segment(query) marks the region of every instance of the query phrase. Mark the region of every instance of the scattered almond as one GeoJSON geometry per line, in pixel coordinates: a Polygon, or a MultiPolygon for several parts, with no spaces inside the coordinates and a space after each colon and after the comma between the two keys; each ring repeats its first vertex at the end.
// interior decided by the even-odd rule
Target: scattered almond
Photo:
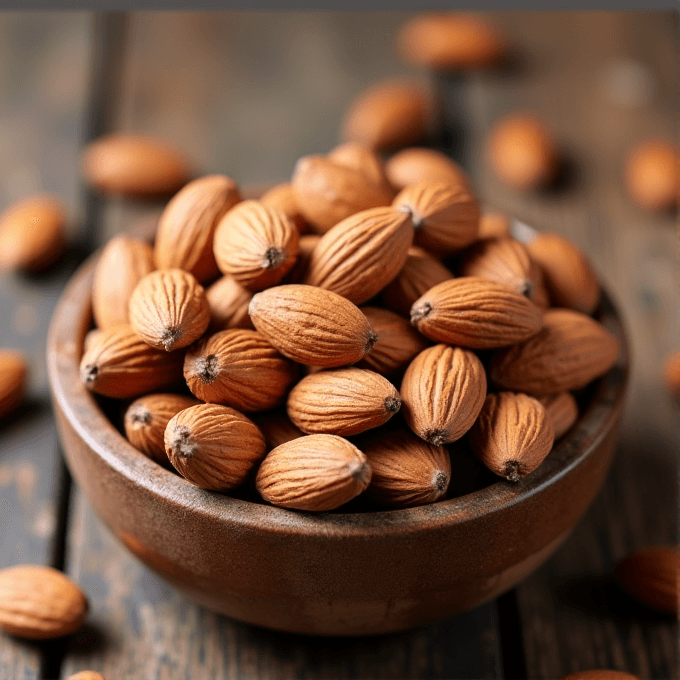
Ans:
{"type": "Polygon", "coordinates": [[[553,425],[555,440],[560,438],[569,431],[578,418],[579,413],[577,401],[570,392],[566,391],[557,394],[546,396],[538,397],[538,400],[545,409],[553,425]]]}
{"type": "Polygon", "coordinates": [[[417,147],[412,147],[402,150],[390,157],[385,164],[385,173],[390,183],[398,192],[411,185],[423,182],[438,183],[442,182],[458,186],[464,189],[470,189],[470,182],[464,170],[450,158],[442,153],[432,149],[417,147]]]}
{"type": "Polygon", "coordinates": [[[0,419],[4,419],[16,410],[25,397],[28,368],[24,355],[17,350],[7,349],[0,349],[0,419]]]}
{"type": "Polygon", "coordinates": [[[206,291],[206,297],[209,305],[211,317],[208,329],[214,332],[231,328],[253,328],[248,312],[248,307],[254,293],[244,287],[231,276],[225,275],[210,286],[206,291]]]}

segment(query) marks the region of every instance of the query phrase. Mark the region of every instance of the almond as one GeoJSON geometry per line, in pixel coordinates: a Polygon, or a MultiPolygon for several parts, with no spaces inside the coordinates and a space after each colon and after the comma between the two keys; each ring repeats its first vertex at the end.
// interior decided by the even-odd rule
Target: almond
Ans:
{"type": "Polygon", "coordinates": [[[90,143],[83,152],[82,161],[82,173],[87,183],[103,193],[137,197],[149,197],[169,195],[176,192],[190,180],[190,171],[187,161],[176,151],[163,142],[145,136],[122,133],[105,135],[90,143]]]}
{"type": "Polygon", "coordinates": [[[588,259],[576,245],[559,234],[549,233],[542,233],[527,243],[527,249],[531,258],[539,265],[543,273],[546,287],[553,306],[569,308],[587,314],[593,313],[599,303],[600,289],[598,279],[588,259]]]}
{"type": "Polygon", "coordinates": [[[170,269],[152,272],[143,278],[134,289],[129,302],[130,324],[135,332],[148,344],[158,349],[163,349],[169,352],[187,346],[202,336],[210,321],[210,308],[203,288],[192,274],[180,269],[170,269]]]}
{"type": "Polygon", "coordinates": [[[25,639],[40,640],[56,638],[70,634],[81,627],[87,615],[89,607],[87,598],[81,589],[63,573],[47,566],[29,565],[19,565],[0,570],[0,627],[12,635],[25,639]]]}
{"type": "Polygon", "coordinates": [[[672,210],[680,199],[680,154],[676,145],[666,139],[647,139],[634,146],[628,153],[625,160],[624,175],[625,186],[629,195],[641,208],[653,212],[660,212],[672,210]]]}
{"type": "Polygon", "coordinates": [[[331,367],[341,366],[357,362],[371,349],[377,338],[364,315],[354,304],[337,294],[327,290],[299,284],[289,284],[262,291],[254,296],[248,309],[255,328],[283,355],[305,365],[331,367]]]}
{"type": "Polygon", "coordinates": [[[370,182],[393,196],[395,192],[387,179],[384,163],[378,153],[368,145],[354,141],[350,141],[339,145],[326,155],[326,159],[360,173],[370,182]]]}
{"type": "Polygon", "coordinates": [[[680,610],[680,591],[678,587],[680,576],[680,549],[676,546],[666,546],[660,545],[641,548],[630,553],[620,560],[614,571],[615,577],[625,590],[642,603],[657,610],[673,614],[677,614],[680,610]]]}
{"type": "Polygon", "coordinates": [[[182,269],[193,274],[200,283],[214,280],[219,274],[213,251],[213,242],[215,230],[222,217],[241,200],[239,189],[233,180],[223,175],[211,175],[194,180],[182,188],[167,204],[160,217],[156,234],[154,254],[156,264],[159,269],[182,269]]]}
{"type": "Polygon", "coordinates": [[[242,414],[227,406],[211,404],[200,404],[181,411],[170,420],[166,428],[164,437],[166,453],[171,463],[184,478],[201,488],[219,491],[230,490],[242,484],[266,452],[264,438],[254,423],[242,414]]]}
{"type": "Polygon", "coordinates": [[[535,304],[509,286],[477,277],[461,277],[443,282],[434,287],[413,304],[411,312],[411,321],[423,335],[433,340],[476,349],[488,349],[508,346],[528,339],[537,334],[542,325],[542,312],[535,304]]]}
{"type": "Polygon", "coordinates": [[[378,432],[361,439],[359,444],[368,461],[372,471],[371,483],[366,491],[366,496],[384,505],[400,507],[406,507],[432,503],[444,497],[448,488],[451,477],[451,465],[449,455],[446,449],[423,441],[404,429],[399,429],[388,433],[378,432]]]}
{"type": "Polygon", "coordinates": [[[88,351],[97,341],[101,336],[103,332],[101,329],[95,328],[87,332],[83,340],[83,353],[88,351]]]}
{"type": "Polygon", "coordinates": [[[100,329],[106,329],[116,325],[129,323],[129,301],[133,291],[141,279],[155,269],[152,246],[140,240],[121,234],[113,237],[102,250],[95,270],[92,287],[92,309],[95,322],[100,329]]]}
{"type": "Polygon", "coordinates": [[[387,310],[375,307],[363,307],[361,309],[378,338],[371,351],[358,363],[358,367],[370,369],[382,375],[389,375],[407,366],[413,359],[418,354],[428,346],[428,342],[413,328],[407,320],[394,313],[387,310]]]}
{"type": "Polygon", "coordinates": [[[399,211],[389,207],[380,207],[359,212],[347,218],[328,231],[313,250],[303,283],[335,292],[358,305],[372,298],[399,273],[407,258],[413,239],[413,225],[409,211],[399,211]]]}
{"type": "Polygon", "coordinates": [[[0,349],[0,419],[3,419],[12,413],[22,402],[25,396],[28,369],[25,357],[21,352],[9,349],[0,349]]]}
{"type": "Polygon", "coordinates": [[[371,471],[364,454],[348,441],[338,436],[326,434],[318,434],[301,437],[283,444],[269,452],[259,468],[256,479],[256,487],[264,500],[280,507],[319,512],[332,510],[343,505],[366,489],[370,482],[371,471]]]}
{"type": "Polygon", "coordinates": [[[276,285],[294,265],[298,250],[299,232],[291,220],[281,211],[267,206],[256,200],[246,200],[231,209],[222,219],[218,225],[214,236],[214,252],[220,271],[231,276],[244,286],[254,291],[276,285]]]}
{"type": "Polygon", "coordinates": [[[435,257],[421,248],[413,246],[409,249],[406,261],[399,273],[383,290],[381,295],[384,304],[392,310],[408,318],[413,303],[437,284],[453,278],[453,274],[435,257]]]}
{"type": "Polygon", "coordinates": [[[66,680],[106,680],[100,673],[93,671],[88,670],[84,670],[76,673],[70,676],[66,680]]]}
{"type": "Polygon", "coordinates": [[[180,411],[200,403],[196,398],[170,393],[157,393],[144,396],[132,402],[126,410],[124,417],[124,428],[127,439],[134,447],[161,465],[170,466],[165,450],[164,435],[167,424],[180,411]]]}
{"type": "Polygon", "coordinates": [[[22,271],[32,273],[40,273],[53,264],[62,254],[66,246],[65,229],[65,214],[60,200],[54,196],[41,194],[27,197],[12,204],[0,216],[0,271],[22,271]]]}
{"type": "Polygon", "coordinates": [[[81,378],[89,390],[105,396],[120,399],[135,398],[147,393],[170,387],[182,379],[183,352],[170,353],[153,348],[138,337],[129,325],[121,325],[102,331],[82,357],[80,365],[81,378]]]}
{"type": "Polygon", "coordinates": [[[298,255],[295,264],[285,277],[285,283],[300,283],[306,275],[309,265],[311,255],[321,239],[321,236],[317,234],[307,234],[300,237],[299,244],[298,255]]]}
{"type": "Polygon", "coordinates": [[[219,332],[192,345],[187,352],[184,364],[184,376],[191,392],[204,402],[228,405],[242,412],[266,410],[282,404],[291,385],[298,377],[297,365],[285,358],[257,331],[245,329],[231,329],[219,332]]]}
{"type": "Polygon", "coordinates": [[[523,343],[499,351],[491,360],[489,367],[489,377],[499,388],[524,392],[538,396],[554,394],[568,390],[580,389],[596,378],[605,374],[616,364],[619,352],[619,341],[598,322],[582,313],[564,309],[551,309],[544,312],[543,327],[537,335],[523,343]]]}
{"type": "Polygon", "coordinates": [[[618,671],[607,669],[594,669],[592,670],[580,671],[563,677],[559,680],[641,680],[641,678],[625,672],[618,671]]]}
{"type": "Polygon", "coordinates": [[[538,400],[525,394],[517,394],[508,391],[487,395],[482,409],[470,433],[470,443],[474,452],[492,472],[515,483],[536,469],[550,452],[554,441],[554,432],[552,423],[545,410],[538,400]]]}
{"type": "Polygon", "coordinates": [[[502,212],[488,210],[490,211],[483,211],[480,217],[478,239],[495,238],[507,237],[511,235],[510,230],[510,219],[502,212]]]}
{"type": "Polygon", "coordinates": [[[570,392],[566,391],[557,394],[539,397],[538,400],[545,409],[553,425],[555,440],[559,439],[571,428],[578,418],[579,412],[577,403],[573,395],[570,392]]]}
{"type": "Polygon", "coordinates": [[[680,402],[680,351],[676,351],[667,356],[663,366],[663,375],[664,381],[671,395],[676,401],[680,402]]]}
{"type": "Polygon", "coordinates": [[[291,183],[287,182],[276,185],[263,194],[259,199],[261,203],[269,207],[274,208],[284,213],[294,224],[301,235],[307,232],[311,229],[299,210],[297,203],[294,190],[291,183]]]}
{"type": "Polygon", "coordinates": [[[253,415],[253,420],[262,433],[267,447],[267,452],[278,446],[306,435],[291,422],[287,415],[279,414],[267,413],[253,415]]]}
{"type": "Polygon", "coordinates": [[[424,181],[407,187],[400,192],[391,204],[397,209],[409,211],[412,215],[416,244],[439,255],[451,254],[468,246],[477,239],[480,214],[479,205],[468,190],[458,185],[454,185],[444,182],[436,182],[424,181]]]}
{"type": "Polygon", "coordinates": [[[232,328],[253,328],[248,312],[248,307],[253,293],[244,287],[231,276],[226,275],[219,279],[206,290],[206,296],[210,309],[211,317],[209,329],[215,332],[232,328]]]}
{"type": "Polygon", "coordinates": [[[483,405],[487,387],[486,375],[482,363],[472,351],[440,344],[424,350],[409,365],[403,377],[400,392],[403,404],[403,413],[410,428],[421,438],[437,446],[455,441],[464,435],[473,425],[483,405]]]}
{"type": "Polygon", "coordinates": [[[299,429],[308,434],[319,434],[323,433],[347,436],[357,434],[386,423],[401,407],[401,400],[396,389],[387,379],[372,371],[356,368],[346,368],[315,373],[304,377],[290,392],[287,403],[288,416],[299,429]]]}
{"type": "Polygon", "coordinates": [[[396,190],[400,191],[408,186],[422,182],[437,183],[445,183],[458,186],[464,189],[470,189],[470,182],[464,170],[446,155],[432,149],[416,147],[400,150],[385,162],[385,172],[389,182],[396,190]]]}

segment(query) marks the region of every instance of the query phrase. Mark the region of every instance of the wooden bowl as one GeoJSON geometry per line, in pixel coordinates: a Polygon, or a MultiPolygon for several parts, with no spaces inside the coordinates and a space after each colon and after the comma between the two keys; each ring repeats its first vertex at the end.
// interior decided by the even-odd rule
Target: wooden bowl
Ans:
{"type": "Polygon", "coordinates": [[[331,635],[377,634],[404,629],[469,609],[506,592],[546,560],[569,534],[602,485],[612,459],[627,384],[628,349],[620,317],[605,292],[598,313],[601,323],[620,340],[621,350],[617,365],[595,385],[589,403],[569,435],[561,439],[539,469],[515,485],[502,481],[471,494],[421,507],[370,513],[304,513],[241,500],[199,489],[144,456],[130,445],[109,420],[78,376],[83,340],[92,323],[90,296],[96,254],[79,269],[65,290],[52,319],[47,346],[50,383],[59,433],[69,468],[106,525],[144,564],[207,608],[249,623],[293,633],[331,635]]]}

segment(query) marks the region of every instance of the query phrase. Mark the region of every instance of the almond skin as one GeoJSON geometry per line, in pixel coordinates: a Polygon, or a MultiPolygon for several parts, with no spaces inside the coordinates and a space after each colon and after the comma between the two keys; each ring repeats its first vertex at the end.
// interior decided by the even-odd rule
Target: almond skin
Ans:
{"type": "Polygon", "coordinates": [[[384,163],[378,153],[368,145],[353,140],[339,145],[329,152],[326,157],[330,161],[360,173],[371,183],[379,187],[393,196],[395,192],[387,179],[384,163]]]}
{"type": "Polygon", "coordinates": [[[378,338],[371,351],[356,365],[360,368],[366,368],[386,376],[406,367],[416,356],[428,346],[427,340],[416,331],[407,320],[394,313],[384,309],[375,307],[362,307],[361,309],[378,338]]]}
{"type": "Polygon", "coordinates": [[[268,452],[280,445],[306,435],[291,422],[287,415],[279,414],[267,413],[253,415],[253,420],[262,433],[267,447],[268,452]]]}
{"type": "Polygon", "coordinates": [[[328,231],[313,250],[303,283],[335,292],[358,305],[377,295],[399,272],[406,261],[413,239],[413,225],[409,211],[399,211],[389,207],[380,207],[359,212],[347,218],[328,231]]]}
{"type": "Polygon", "coordinates": [[[481,412],[470,432],[470,445],[475,453],[492,472],[513,482],[517,482],[535,470],[550,452],[554,441],[554,431],[552,423],[545,410],[538,400],[525,394],[517,394],[508,392],[487,395],[481,412]]]}
{"type": "Polygon", "coordinates": [[[408,507],[432,503],[444,497],[448,488],[451,477],[451,465],[448,452],[446,448],[425,442],[403,428],[387,433],[377,432],[361,439],[359,444],[368,461],[372,471],[371,483],[366,491],[366,496],[381,504],[396,507],[408,507]]]}
{"type": "Polygon", "coordinates": [[[385,172],[388,180],[395,190],[400,191],[408,186],[422,182],[439,183],[441,182],[458,186],[464,189],[470,189],[470,181],[463,169],[447,156],[435,150],[418,147],[412,147],[399,151],[385,162],[385,172]]]}
{"type": "Polygon", "coordinates": [[[170,387],[182,379],[183,352],[170,353],[153,348],[139,338],[129,325],[121,325],[102,331],[94,340],[81,359],[80,368],[81,377],[87,388],[94,392],[109,397],[121,399],[135,398],[147,393],[170,387]]]}
{"type": "Polygon", "coordinates": [[[83,340],[83,353],[87,352],[95,343],[100,336],[101,336],[103,332],[101,329],[95,328],[87,332],[83,340]]]}
{"type": "Polygon", "coordinates": [[[211,318],[208,330],[215,332],[232,328],[253,328],[248,312],[248,306],[252,297],[253,293],[244,287],[231,276],[226,275],[219,279],[206,290],[206,296],[210,308],[211,318]]]}
{"type": "Polygon", "coordinates": [[[624,180],[628,194],[640,207],[651,212],[660,212],[672,210],[680,199],[680,154],[676,145],[665,139],[648,139],[634,146],[627,155],[624,168],[624,180]]]}
{"type": "Polygon", "coordinates": [[[411,212],[415,233],[415,244],[440,256],[454,253],[468,246],[478,238],[480,211],[478,203],[467,189],[444,182],[423,181],[407,187],[400,192],[394,200],[392,205],[399,210],[407,210],[411,212]]]}
{"type": "Polygon", "coordinates": [[[299,244],[298,255],[295,264],[285,277],[284,283],[301,283],[307,273],[311,256],[313,251],[321,240],[321,236],[317,234],[307,234],[300,237],[299,244]]]}
{"type": "Polygon", "coordinates": [[[668,355],[663,365],[663,379],[671,395],[676,401],[680,402],[680,351],[676,351],[668,355]]]}
{"type": "Polygon", "coordinates": [[[310,227],[302,215],[298,207],[294,190],[291,183],[287,182],[276,185],[263,194],[259,199],[262,204],[276,209],[284,213],[293,223],[300,234],[306,234],[310,229],[310,227]]]}
{"type": "Polygon", "coordinates": [[[180,269],[167,269],[153,272],[142,278],[133,291],[129,303],[130,324],[135,332],[148,344],[158,349],[163,349],[169,352],[187,346],[202,336],[210,321],[210,308],[203,288],[192,274],[180,269]]]}
{"type": "Polygon", "coordinates": [[[200,404],[181,411],[170,420],[166,428],[164,437],[166,453],[171,463],[183,477],[200,488],[221,491],[230,490],[242,484],[266,453],[264,438],[254,423],[242,414],[227,406],[212,404],[200,404]]]}
{"type": "Polygon", "coordinates": [[[577,401],[570,392],[565,391],[554,395],[538,397],[538,400],[545,409],[553,425],[555,440],[557,440],[569,431],[578,418],[579,413],[577,401]]]}
{"type": "Polygon", "coordinates": [[[159,464],[168,467],[170,466],[165,450],[164,435],[168,422],[180,411],[200,403],[196,398],[170,393],[158,393],[144,396],[134,401],[126,410],[124,417],[124,428],[127,439],[134,447],[159,464]]]}
{"type": "Polygon", "coordinates": [[[472,427],[483,405],[487,388],[486,374],[479,358],[472,351],[440,344],[422,351],[411,363],[404,374],[400,390],[405,418],[410,428],[422,439],[438,446],[458,440],[472,427]]]}
{"type": "Polygon", "coordinates": [[[401,400],[395,387],[387,379],[372,371],[356,368],[347,368],[319,372],[306,376],[291,390],[287,403],[288,416],[299,429],[308,434],[331,434],[350,436],[384,424],[401,408],[401,400]]]}
{"type": "Polygon", "coordinates": [[[297,284],[288,284],[263,291],[253,296],[249,308],[249,313],[255,327],[281,354],[300,363],[311,366],[335,367],[355,363],[370,351],[377,338],[366,318],[356,305],[337,294],[323,289],[297,284]]]}
{"type": "Polygon", "coordinates": [[[223,404],[243,412],[260,411],[273,408],[282,404],[289,389],[298,376],[297,365],[285,358],[257,331],[246,329],[231,329],[219,332],[192,345],[187,352],[184,364],[184,376],[191,392],[204,402],[223,404]]]}
{"type": "Polygon", "coordinates": [[[680,595],[678,589],[678,580],[680,576],[680,549],[676,546],[663,546],[659,545],[641,548],[630,553],[620,560],[614,571],[614,575],[623,588],[642,603],[652,608],[672,614],[677,614],[680,610],[680,595]]]}
{"type": "Polygon", "coordinates": [[[319,512],[332,510],[343,505],[366,489],[370,482],[371,470],[363,453],[347,440],[335,435],[317,434],[302,437],[283,444],[270,451],[260,466],[256,479],[256,487],[263,499],[279,507],[319,512]]]}
{"type": "Polygon", "coordinates": [[[231,276],[244,286],[253,291],[261,290],[277,284],[294,265],[298,250],[299,232],[291,220],[281,211],[267,206],[256,200],[246,200],[231,209],[220,221],[214,234],[214,252],[220,271],[231,276]]]}
{"type": "Polygon", "coordinates": [[[560,680],[641,680],[639,676],[635,676],[628,673],[607,669],[594,669],[592,670],[582,671],[567,675],[562,677],[560,680]]]}
{"type": "Polygon", "coordinates": [[[461,277],[438,284],[414,303],[411,312],[411,321],[423,335],[433,340],[475,349],[489,349],[507,346],[526,340],[537,334],[542,327],[542,312],[537,306],[509,286],[477,277],[461,277]]]}
{"type": "Polygon", "coordinates": [[[554,306],[568,308],[591,315],[598,305],[600,294],[599,282],[590,262],[575,244],[558,234],[550,233],[542,233],[528,243],[526,247],[532,260],[537,263],[542,270],[547,291],[554,306]]]}
{"type": "Polygon", "coordinates": [[[141,279],[155,270],[152,246],[142,241],[122,234],[113,237],[102,250],[95,271],[92,288],[92,307],[95,323],[101,329],[106,329],[116,325],[129,323],[129,301],[133,291],[141,279]]]}
{"type": "Polygon", "coordinates": [[[0,628],[17,637],[34,640],[42,640],[56,638],[70,634],[81,627],[87,615],[89,607],[87,598],[81,589],[63,573],[50,567],[34,565],[19,565],[0,570],[0,628]]]}
{"type": "Polygon", "coordinates": [[[524,392],[538,396],[555,394],[568,390],[580,389],[593,380],[607,373],[616,363],[619,351],[619,342],[600,323],[579,312],[563,309],[550,309],[545,312],[543,320],[544,325],[537,335],[523,343],[500,350],[494,355],[489,365],[489,377],[494,384],[503,389],[524,392]]]}
{"type": "Polygon", "coordinates": [[[0,419],[7,417],[21,404],[25,396],[28,368],[25,358],[21,352],[9,349],[0,349],[0,419]]]}
{"type": "Polygon", "coordinates": [[[168,203],[160,216],[155,241],[154,254],[156,265],[159,269],[182,269],[193,274],[201,284],[215,279],[219,274],[213,251],[214,232],[222,217],[241,200],[238,187],[232,179],[223,175],[211,175],[194,180],[182,188],[168,203]]]}
{"type": "Polygon", "coordinates": [[[81,671],[68,677],[67,680],[105,680],[104,676],[94,671],[84,670],[86,671],[81,671]]]}
{"type": "Polygon", "coordinates": [[[498,211],[490,211],[483,211],[480,217],[478,239],[495,238],[509,237],[511,235],[510,230],[510,221],[506,215],[498,211]]]}

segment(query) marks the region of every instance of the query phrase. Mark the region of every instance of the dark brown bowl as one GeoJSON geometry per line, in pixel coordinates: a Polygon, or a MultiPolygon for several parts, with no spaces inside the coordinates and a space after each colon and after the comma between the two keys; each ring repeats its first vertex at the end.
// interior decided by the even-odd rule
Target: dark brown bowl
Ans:
{"type": "Polygon", "coordinates": [[[515,485],[503,481],[465,496],[417,508],[358,514],[312,514],[276,508],[201,490],[140,454],[121,435],[80,380],[79,367],[84,337],[91,325],[91,283],[96,259],[94,255],[79,269],[64,292],[52,320],[47,345],[50,384],[60,437],[70,470],[105,523],[144,564],[208,608],[245,622],[288,632],[329,635],[370,634],[397,631],[467,610],[508,590],[544,562],[566,538],[601,487],[612,460],[628,375],[628,349],[620,318],[609,297],[604,293],[598,315],[604,326],[620,340],[621,351],[617,365],[595,385],[589,403],[569,435],[561,440],[537,471],[515,485]]]}

